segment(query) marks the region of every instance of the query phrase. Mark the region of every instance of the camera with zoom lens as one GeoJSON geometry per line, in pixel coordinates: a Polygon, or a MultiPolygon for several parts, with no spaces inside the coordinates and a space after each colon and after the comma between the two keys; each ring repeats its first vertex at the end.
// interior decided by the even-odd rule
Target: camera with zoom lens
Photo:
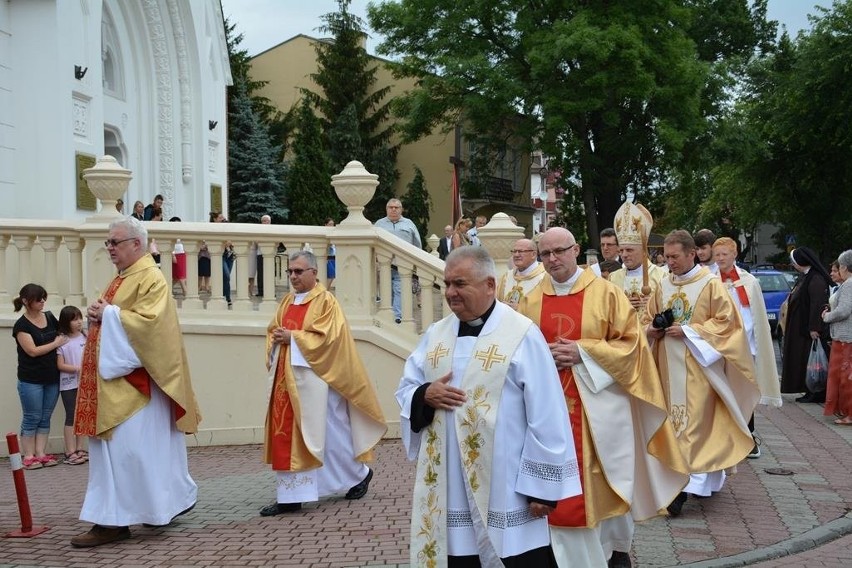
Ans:
{"type": "Polygon", "coordinates": [[[673,313],[671,309],[667,309],[661,313],[656,314],[653,318],[652,323],[652,327],[656,329],[660,329],[664,330],[671,326],[674,322],[674,317],[673,313]]]}

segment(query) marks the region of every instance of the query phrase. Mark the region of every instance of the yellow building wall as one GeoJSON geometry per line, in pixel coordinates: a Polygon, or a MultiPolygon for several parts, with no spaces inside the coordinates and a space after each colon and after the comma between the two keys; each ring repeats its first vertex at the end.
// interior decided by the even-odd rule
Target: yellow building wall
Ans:
{"type": "MultiPolygon", "coordinates": [[[[416,165],[423,173],[426,186],[431,196],[433,208],[427,233],[443,236],[443,227],[452,222],[451,186],[453,169],[450,160],[455,150],[455,136],[453,132],[445,134],[436,132],[415,142],[401,146],[397,160],[397,168],[400,175],[394,187],[395,194],[400,196],[406,192],[407,186],[413,179],[416,165]]],[[[251,79],[268,82],[257,94],[267,97],[283,113],[298,105],[301,99],[301,88],[319,92],[319,88],[310,76],[318,71],[315,50],[316,39],[301,34],[251,58],[251,79]]],[[[387,100],[415,87],[412,79],[395,80],[382,59],[373,58],[378,67],[376,86],[382,88],[387,85],[391,86],[387,100]]]]}

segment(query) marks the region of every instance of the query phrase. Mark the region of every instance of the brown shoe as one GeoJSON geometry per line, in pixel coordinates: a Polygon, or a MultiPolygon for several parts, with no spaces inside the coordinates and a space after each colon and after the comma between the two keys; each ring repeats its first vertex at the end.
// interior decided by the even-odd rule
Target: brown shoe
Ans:
{"type": "Polygon", "coordinates": [[[130,538],[131,534],[128,526],[108,528],[95,524],[89,531],[78,536],[72,537],[71,544],[75,547],[94,547],[130,538]]]}

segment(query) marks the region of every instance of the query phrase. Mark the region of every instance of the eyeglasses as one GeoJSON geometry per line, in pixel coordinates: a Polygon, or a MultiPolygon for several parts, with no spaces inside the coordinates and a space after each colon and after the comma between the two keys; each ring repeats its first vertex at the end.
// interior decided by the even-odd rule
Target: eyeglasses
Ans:
{"type": "Polygon", "coordinates": [[[539,254],[542,259],[549,259],[551,255],[557,256],[557,257],[561,256],[578,245],[574,244],[567,247],[559,247],[549,250],[543,250],[539,251],[539,254]]]}
{"type": "Polygon", "coordinates": [[[104,243],[105,247],[109,248],[110,247],[115,247],[124,242],[137,239],[135,238],[137,237],[129,237],[131,238],[121,239],[122,240],[111,239],[105,240],[104,243]]]}
{"type": "Polygon", "coordinates": [[[304,272],[309,270],[316,271],[316,269],[314,268],[302,269],[299,268],[295,269],[287,269],[286,271],[288,275],[291,275],[295,274],[297,276],[301,276],[304,272]]]}
{"type": "Polygon", "coordinates": [[[532,249],[514,249],[509,251],[512,254],[535,253],[536,251],[532,249]]]}

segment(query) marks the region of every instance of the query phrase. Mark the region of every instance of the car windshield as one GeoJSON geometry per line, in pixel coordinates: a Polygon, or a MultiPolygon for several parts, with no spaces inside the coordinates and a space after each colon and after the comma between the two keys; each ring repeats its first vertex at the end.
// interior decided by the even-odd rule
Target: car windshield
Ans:
{"type": "Polygon", "coordinates": [[[790,286],[786,278],[780,274],[754,274],[758,280],[763,292],[786,292],[790,290],[790,286]]]}

